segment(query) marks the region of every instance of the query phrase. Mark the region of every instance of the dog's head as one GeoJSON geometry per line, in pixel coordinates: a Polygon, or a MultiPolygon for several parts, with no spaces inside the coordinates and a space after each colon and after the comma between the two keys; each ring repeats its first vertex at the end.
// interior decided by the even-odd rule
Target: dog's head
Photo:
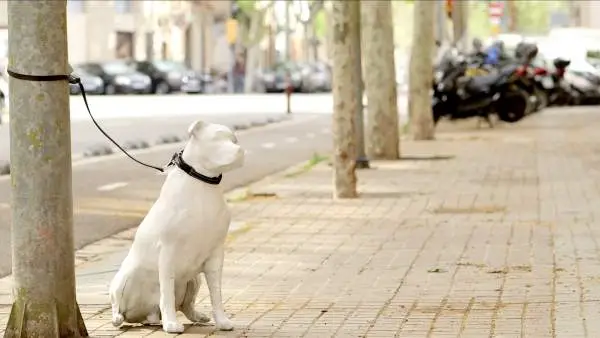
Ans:
{"type": "Polygon", "coordinates": [[[193,167],[197,170],[202,168],[216,175],[241,167],[243,165],[245,152],[238,143],[235,134],[227,127],[222,125],[209,123],[199,120],[192,123],[188,128],[189,140],[184,151],[185,160],[193,167]]]}

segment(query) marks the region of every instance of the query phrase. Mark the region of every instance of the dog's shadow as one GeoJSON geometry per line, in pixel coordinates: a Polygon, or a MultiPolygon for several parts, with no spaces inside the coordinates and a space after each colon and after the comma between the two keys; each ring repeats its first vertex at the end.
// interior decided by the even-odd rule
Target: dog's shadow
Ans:
{"type": "MultiPolygon", "coordinates": [[[[194,324],[187,322],[189,323],[184,323],[185,330],[183,334],[197,334],[207,336],[218,333],[219,337],[238,337],[240,333],[237,329],[230,331],[217,331],[214,323],[198,323],[194,324]]],[[[135,334],[139,333],[141,337],[149,334],[149,331],[156,332],[162,332],[162,326],[159,324],[125,324],[120,327],[123,333],[135,334]]],[[[170,334],[175,336],[180,334],[170,334]]],[[[164,334],[169,334],[165,332],[164,334]]]]}

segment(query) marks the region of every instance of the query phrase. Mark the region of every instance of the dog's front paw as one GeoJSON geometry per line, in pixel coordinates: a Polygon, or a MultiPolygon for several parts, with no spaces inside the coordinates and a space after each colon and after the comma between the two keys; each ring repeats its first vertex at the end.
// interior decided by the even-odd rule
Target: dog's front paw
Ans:
{"type": "Polygon", "coordinates": [[[122,314],[118,313],[117,314],[113,314],[112,319],[112,324],[114,327],[118,327],[122,325],[124,321],[124,317],[122,314]]]}
{"type": "Polygon", "coordinates": [[[163,323],[163,330],[168,333],[183,333],[185,329],[184,325],[178,322],[174,321],[168,321],[163,323]]]}
{"type": "Polygon", "coordinates": [[[234,327],[233,323],[230,319],[226,317],[222,317],[215,320],[216,324],[216,329],[219,330],[226,331],[230,331],[234,329],[234,327]]]}

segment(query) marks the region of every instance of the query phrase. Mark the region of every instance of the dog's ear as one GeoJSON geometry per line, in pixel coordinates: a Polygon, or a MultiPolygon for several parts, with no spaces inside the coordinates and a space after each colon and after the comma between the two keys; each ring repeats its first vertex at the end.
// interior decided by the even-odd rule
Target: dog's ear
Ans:
{"type": "Polygon", "coordinates": [[[195,136],[193,135],[198,135],[197,133],[203,128],[204,124],[205,123],[201,120],[197,120],[190,125],[188,129],[188,133],[190,137],[195,136]]]}

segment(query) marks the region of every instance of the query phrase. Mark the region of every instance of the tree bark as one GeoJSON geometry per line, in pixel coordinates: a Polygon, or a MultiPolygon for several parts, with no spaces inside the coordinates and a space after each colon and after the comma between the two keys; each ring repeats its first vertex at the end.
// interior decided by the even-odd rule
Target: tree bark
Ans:
{"type": "MultiPolygon", "coordinates": [[[[468,0],[462,0],[458,1],[454,0],[453,3],[452,17],[453,37],[453,41],[455,46],[461,51],[466,51],[468,44],[468,36],[467,32],[468,28],[468,0]]],[[[417,2],[415,2],[415,8],[417,3],[417,2]]]]}
{"type": "Polygon", "coordinates": [[[332,44],[331,55],[333,66],[332,72],[333,80],[333,100],[334,104],[333,123],[334,158],[333,164],[334,170],[334,198],[353,198],[357,197],[355,168],[356,164],[356,145],[354,115],[360,100],[356,95],[356,83],[361,80],[357,78],[355,70],[358,59],[353,52],[358,39],[353,36],[359,34],[358,18],[360,5],[359,1],[335,0],[331,2],[332,36],[332,44]]]}
{"type": "Polygon", "coordinates": [[[368,101],[367,106],[367,126],[366,130],[367,142],[367,155],[372,159],[383,159],[394,160],[399,158],[399,131],[395,66],[394,55],[394,39],[392,19],[392,9],[390,0],[364,1],[361,8],[363,52],[365,64],[365,90],[368,101]]]}
{"type": "Polygon", "coordinates": [[[434,137],[434,126],[432,112],[432,101],[430,91],[432,87],[433,69],[433,55],[435,51],[434,30],[435,1],[415,1],[414,16],[413,43],[411,51],[409,70],[409,115],[411,123],[411,130],[415,140],[432,140],[434,137]]]}
{"type": "MultiPolygon", "coordinates": [[[[14,301],[4,337],[88,337],[76,300],[73,235],[71,144],[69,109],[69,86],[66,80],[56,81],[28,81],[11,77],[9,81],[11,90],[10,109],[10,144],[12,195],[12,268],[14,287],[13,291],[14,301]]],[[[39,0],[34,2],[22,1],[8,1],[9,51],[9,68],[14,72],[27,75],[65,75],[70,73],[67,56],[67,17],[66,0],[39,0]]]]}
{"type": "Polygon", "coordinates": [[[508,0],[506,3],[508,8],[509,20],[509,31],[512,33],[517,33],[519,30],[518,25],[519,21],[518,16],[518,9],[515,1],[513,0],[508,0]]]}

